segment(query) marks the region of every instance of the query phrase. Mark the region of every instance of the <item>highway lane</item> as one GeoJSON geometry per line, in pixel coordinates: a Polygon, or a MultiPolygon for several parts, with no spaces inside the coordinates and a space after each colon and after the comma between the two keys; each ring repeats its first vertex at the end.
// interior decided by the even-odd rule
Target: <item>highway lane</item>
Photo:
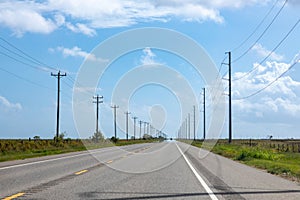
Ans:
{"type": "Polygon", "coordinates": [[[241,164],[211,153],[203,159],[199,158],[199,149],[180,142],[164,142],[160,143],[134,145],[123,147],[126,151],[120,150],[116,147],[103,149],[93,152],[94,156],[82,153],[84,155],[70,154],[69,158],[60,159],[51,161],[10,168],[0,168],[1,185],[0,190],[1,198],[13,195],[18,195],[23,199],[215,199],[299,199],[300,193],[300,185],[289,181],[241,164]]]}
{"type": "Polygon", "coordinates": [[[18,161],[13,161],[0,163],[0,197],[4,197],[32,187],[47,183],[61,178],[84,169],[99,165],[101,162],[110,161],[111,159],[115,159],[121,156],[125,155],[138,149],[142,149],[147,148],[151,145],[148,144],[138,144],[134,145],[119,147],[112,147],[82,152],[78,152],[66,154],[37,158],[29,159],[18,161]]]}

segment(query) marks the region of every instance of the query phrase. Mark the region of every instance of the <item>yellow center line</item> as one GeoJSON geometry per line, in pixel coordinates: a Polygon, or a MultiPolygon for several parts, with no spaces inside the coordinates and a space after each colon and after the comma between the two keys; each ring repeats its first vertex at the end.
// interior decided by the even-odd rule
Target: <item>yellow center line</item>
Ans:
{"type": "Polygon", "coordinates": [[[108,161],[105,163],[109,164],[113,162],[113,160],[109,160],[111,161],[108,161]]]}
{"type": "Polygon", "coordinates": [[[79,175],[88,171],[89,170],[83,170],[78,172],[74,173],[77,175],[79,175]]]}
{"type": "Polygon", "coordinates": [[[26,193],[18,193],[16,194],[5,198],[2,200],[11,200],[24,195],[26,193]]]}

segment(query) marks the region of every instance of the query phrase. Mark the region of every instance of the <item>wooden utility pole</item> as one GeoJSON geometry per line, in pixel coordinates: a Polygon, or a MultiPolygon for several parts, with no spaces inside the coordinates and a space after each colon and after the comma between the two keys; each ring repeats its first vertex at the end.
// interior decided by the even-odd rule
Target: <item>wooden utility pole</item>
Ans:
{"type": "Polygon", "coordinates": [[[133,117],[134,123],[134,141],[136,138],[136,119],[139,117],[133,117]]]}
{"type": "Polygon", "coordinates": [[[205,109],[206,105],[205,106],[206,101],[205,103],[206,99],[205,88],[203,88],[203,138],[205,141],[206,137],[206,107],[205,109]]]}
{"type": "Polygon", "coordinates": [[[116,124],[116,120],[117,114],[116,109],[120,107],[116,105],[110,107],[114,109],[114,136],[116,140],[117,138],[117,133],[116,124]]]}
{"type": "Polygon", "coordinates": [[[127,111],[126,113],[125,111],[126,119],[126,139],[128,142],[128,115],[131,114],[131,113],[127,111]]]}
{"type": "Polygon", "coordinates": [[[139,121],[140,129],[139,139],[141,139],[142,129],[142,125],[143,121],[139,120],[141,121],[139,121]]]}
{"type": "Polygon", "coordinates": [[[194,132],[194,142],[196,139],[196,118],[195,105],[193,107],[193,116],[194,114],[193,121],[194,121],[193,125],[194,127],[193,126],[194,130],[193,128],[194,132]]]}
{"type": "Polygon", "coordinates": [[[232,101],[231,103],[232,99],[231,77],[231,52],[227,52],[229,57],[229,63],[228,61],[229,71],[229,89],[228,87],[229,91],[229,137],[228,142],[231,143],[232,141],[232,101]]]}
{"type": "Polygon", "coordinates": [[[60,102],[60,78],[67,75],[66,74],[66,73],[61,74],[61,73],[59,70],[57,74],[55,74],[51,73],[51,76],[57,77],[58,82],[57,97],[57,117],[56,132],[56,142],[58,141],[59,133],[59,118],[60,102]]]}
{"type": "Polygon", "coordinates": [[[96,95],[98,96],[94,96],[93,99],[97,100],[92,103],[96,103],[96,133],[100,132],[99,131],[98,125],[99,123],[98,124],[99,118],[99,104],[102,103],[103,103],[103,101],[99,99],[103,99],[103,96],[102,96],[96,95]]]}

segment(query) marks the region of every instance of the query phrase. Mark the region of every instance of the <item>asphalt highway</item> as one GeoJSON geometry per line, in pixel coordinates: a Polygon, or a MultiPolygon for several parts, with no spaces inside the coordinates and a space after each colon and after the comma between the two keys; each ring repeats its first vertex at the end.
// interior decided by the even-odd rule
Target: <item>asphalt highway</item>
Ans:
{"type": "Polygon", "coordinates": [[[83,152],[79,152],[60,155],[0,163],[0,199],[7,199],[123,199],[190,199],[219,200],[224,199],[228,200],[253,199],[300,199],[300,184],[267,173],[261,170],[255,169],[203,150],[207,154],[204,158],[200,157],[199,149],[186,144],[174,141],[167,142],[141,144],[118,147],[112,147],[83,152]]]}

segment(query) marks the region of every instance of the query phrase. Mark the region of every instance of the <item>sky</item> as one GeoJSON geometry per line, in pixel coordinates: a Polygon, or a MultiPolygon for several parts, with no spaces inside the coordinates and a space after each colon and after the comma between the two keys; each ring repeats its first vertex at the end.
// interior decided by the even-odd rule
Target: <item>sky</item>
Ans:
{"type": "MultiPolygon", "coordinates": [[[[226,110],[223,128],[219,134],[222,139],[228,137],[228,119],[227,115],[228,93],[228,65],[221,63],[228,63],[228,56],[225,52],[232,51],[232,94],[233,138],[266,138],[271,135],[275,138],[300,138],[300,71],[299,67],[300,49],[299,0],[189,0],[185,1],[171,0],[136,1],[130,0],[27,0],[23,1],[11,0],[0,0],[0,138],[27,138],[38,135],[42,138],[53,138],[56,126],[57,78],[50,75],[59,71],[68,75],[61,78],[60,123],[60,131],[72,138],[83,138],[91,136],[95,130],[95,107],[93,95],[103,95],[103,102],[100,106],[100,129],[107,138],[113,136],[113,114],[112,105],[117,104],[118,137],[125,138],[125,111],[131,112],[129,119],[129,136],[133,135],[133,117],[148,122],[171,137],[177,137],[177,131],[188,116],[193,114],[193,97],[187,92],[183,94],[176,92],[178,88],[185,91],[182,84],[176,80],[187,82],[198,102],[196,111],[197,131],[197,138],[202,138],[203,132],[203,101],[202,88],[206,87],[206,126],[208,130],[213,122],[214,85],[209,85],[202,76],[197,73],[191,63],[178,55],[162,49],[146,47],[135,49],[113,60],[107,60],[98,50],[102,43],[117,35],[131,30],[147,28],[161,28],[175,31],[189,38],[202,47],[213,62],[221,77],[226,110]],[[81,69],[89,62],[107,63],[108,67],[98,80],[96,88],[78,87],[81,69]],[[90,97],[90,102],[85,102],[87,107],[81,106],[82,110],[93,108],[93,112],[87,112],[92,118],[87,118],[84,131],[79,130],[74,115],[74,92],[81,90],[90,97]],[[132,91],[129,98],[115,100],[121,93],[116,93],[121,86],[129,86],[133,79],[145,80],[149,77],[158,80],[168,80],[174,88],[165,87],[161,84],[141,82],[139,86],[132,91]],[[170,79],[166,77],[171,74],[178,78],[170,79]],[[128,102],[128,107],[123,106],[122,101],[128,102]],[[187,108],[182,113],[182,107],[187,108]]],[[[109,53],[116,51],[122,47],[116,45],[104,50],[109,53]]],[[[142,35],[143,39],[148,40],[147,35],[142,35]]],[[[137,135],[139,135],[139,126],[137,125],[137,135]]]]}

